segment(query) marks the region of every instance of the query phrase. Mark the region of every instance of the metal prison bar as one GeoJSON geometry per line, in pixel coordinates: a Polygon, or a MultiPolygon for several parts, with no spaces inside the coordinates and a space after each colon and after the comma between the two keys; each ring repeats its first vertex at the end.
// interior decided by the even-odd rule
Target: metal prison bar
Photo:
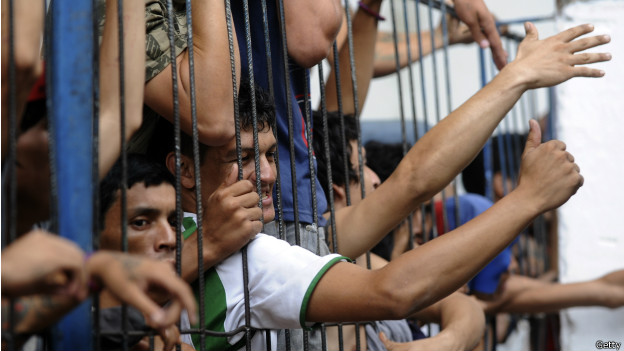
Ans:
{"type": "MultiPolygon", "coordinates": [[[[83,35],[95,32],[93,4],[89,2],[81,3],[80,7],[53,0],[51,8],[51,19],[48,44],[46,47],[48,83],[48,105],[52,107],[50,111],[51,141],[51,174],[58,179],[59,195],[53,206],[59,203],[58,218],[53,218],[53,222],[58,222],[58,233],[80,243],[85,252],[98,247],[97,205],[98,183],[97,171],[98,157],[97,149],[98,133],[97,123],[98,109],[98,50],[94,42],[95,35],[83,35]],[[93,244],[91,235],[84,235],[83,228],[93,228],[93,244]],[[84,177],[84,169],[91,169],[92,176],[84,177]],[[83,204],[94,203],[93,209],[83,204]],[[72,93],[76,91],[82,92],[78,96],[72,93]],[[77,122],[82,130],[76,130],[77,122]],[[84,196],[76,200],[76,194],[84,196]],[[85,52],[90,59],[84,60],[85,52]],[[79,19],[70,21],[66,18],[79,19]],[[71,132],[72,138],[66,137],[71,132]]],[[[55,349],[73,349],[92,348],[91,333],[91,315],[88,301],[79,309],[75,311],[59,324],[59,331],[53,339],[55,349]]],[[[175,153],[176,173],[176,202],[178,220],[182,223],[180,173],[180,126],[176,61],[174,47],[174,30],[172,0],[167,2],[169,17],[169,36],[171,51],[172,78],[174,102],[175,153]]],[[[271,53],[270,46],[266,0],[262,1],[265,48],[269,81],[269,93],[274,96],[271,59],[273,54],[282,55],[286,92],[291,92],[290,85],[283,1],[278,1],[279,18],[281,27],[282,53],[271,53]]],[[[192,29],[187,36],[190,64],[191,115],[192,120],[194,165],[196,170],[200,167],[197,122],[192,29]]],[[[251,349],[250,336],[253,331],[250,326],[248,289],[246,288],[246,326],[229,333],[223,333],[206,330],[202,314],[199,329],[181,330],[182,333],[196,333],[201,335],[199,348],[203,350],[206,335],[222,336],[227,335],[234,335],[242,331],[246,332],[247,349],[251,349]]],[[[314,219],[317,226],[315,172],[311,149],[311,119],[309,95],[307,90],[304,94],[304,102],[307,133],[309,162],[311,178],[314,219]]],[[[122,1],[118,0],[118,9],[120,64],[120,87],[121,135],[125,135],[124,97],[123,22],[122,1]]],[[[350,12],[346,10],[348,33],[347,37],[351,63],[350,67],[354,94],[355,118],[359,122],[355,60],[353,52],[353,43],[350,12]]],[[[250,16],[248,3],[244,0],[245,42],[247,46],[248,66],[252,92],[254,85],[254,71],[249,23],[250,16]]],[[[198,259],[199,271],[203,270],[201,235],[202,231],[201,186],[199,177],[195,177],[195,189],[197,198],[198,232],[198,259]]],[[[500,153],[504,172],[511,174],[512,162],[516,160],[512,155],[512,146],[517,156],[518,145],[509,145],[508,138],[503,138],[503,144],[498,147],[507,152],[500,153]]],[[[236,133],[237,156],[239,167],[239,180],[243,176],[242,171],[240,131],[240,121],[238,105],[238,91],[233,89],[236,133]]],[[[226,12],[229,41],[233,87],[235,87],[236,75],[232,33],[233,33],[230,2],[226,0],[226,12]]],[[[253,126],[257,189],[260,194],[260,179],[257,119],[255,115],[255,95],[252,93],[253,126]]],[[[451,111],[450,100],[450,80],[448,64],[448,34],[444,29],[444,61],[447,102],[447,112],[451,111]]],[[[127,171],[125,138],[121,138],[123,184],[122,191],[122,216],[126,211],[126,185],[127,171]]],[[[285,238],[282,208],[279,168],[278,163],[277,192],[277,200],[280,237],[285,238]]],[[[530,95],[513,109],[511,115],[528,115],[518,110],[524,108],[535,112],[535,98],[530,95]]],[[[287,97],[288,108],[290,157],[294,159],[293,134],[294,136],[291,100],[287,97]]],[[[425,112],[425,131],[429,129],[427,112],[424,65],[420,63],[421,81],[421,91],[424,103],[422,108],[425,112]]],[[[334,251],[338,250],[337,246],[333,192],[328,195],[330,206],[334,251]]],[[[412,118],[416,121],[416,95],[413,81],[412,66],[408,65],[410,72],[410,85],[412,118]]],[[[439,95],[437,79],[437,64],[435,60],[435,48],[433,48],[436,110],[436,122],[440,119],[439,95]]],[[[432,15],[431,8],[440,8],[445,22],[444,13],[448,10],[444,3],[429,0],[420,2],[428,5],[430,22],[432,15]]],[[[181,231],[178,226],[176,233],[177,241],[177,271],[181,272],[181,231]]],[[[297,194],[294,193],[296,243],[300,243],[297,194]]],[[[404,150],[407,146],[402,94],[399,93],[404,150]]],[[[15,175],[11,178],[11,217],[15,219],[15,175]]],[[[95,319],[94,318],[96,340],[95,349],[99,349],[98,304],[94,303],[95,319]]],[[[358,154],[360,179],[364,179],[361,149],[362,140],[358,137],[358,154]]],[[[15,154],[15,115],[12,109],[11,153],[15,154]]],[[[130,332],[124,327],[123,337],[125,350],[129,335],[149,335],[153,337],[153,332],[142,333],[130,332]]],[[[324,94],[324,82],[320,73],[321,102],[326,126],[326,110],[324,94]]],[[[191,0],[186,0],[186,12],[188,27],[192,28],[191,0]]],[[[338,96],[339,112],[342,117],[341,88],[339,74],[336,74],[338,96]]],[[[127,252],[126,220],[122,220],[122,233],[123,250],[127,252]]],[[[393,27],[397,70],[399,69],[396,26],[393,27]]],[[[334,70],[339,71],[337,47],[334,43],[334,70]]],[[[420,25],[419,6],[416,6],[417,20],[416,27],[420,39],[420,25]]],[[[296,189],[295,177],[296,170],[291,161],[292,185],[296,189]]],[[[9,235],[12,241],[16,237],[14,224],[12,220],[9,235]]],[[[508,134],[512,129],[510,119],[506,117],[505,124],[508,134]]],[[[202,290],[199,300],[200,310],[203,311],[204,295],[202,290]]],[[[325,151],[329,160],[330,154],[329,145],[325,139],[325,151]]],[[[394,2],[391,0],[393,24],[395,23],[394,2]]],[[[400,76],[397,75],[399,91],[403,91],[400,76]]],[[[200,290],[204,287],[202,274],[199,274],[200,290]]],[[[127,312],[124,307],[123,322],[127,326],[127,312]]],[[[414,122],[414,133],[417,140],[420,135],[414,122]]],[[[343,149],[346,162],[346,141],[343,137],[343,149]]],[[[410,30],[406,15],[405,21],[406,33],[410,30]]],[[[356,333],[356,345],[360,346],[359,333],[356,333]]],[[[53,179],[52,190],[56,189],[57,181],[53,179]]],[[[305,71],[306,87],[309,83],[309,77],[305,71]]],[[[419,50],[422,57],[422,44],[419,39],[419,50]]],[[[409,56],[410,39],[406,36],[409,56]]],[[[331,185],[331,166],[329,166],[329,180],[331,185]]],[[[362,198],[366,193],[362,182],[362,198]]],[[[404,16],[407,2],[403,0],[404,16]]],[[[345,9],[349,8],[348,0],[345,0],[345,9]]],[[[482,72],[487,72],[487,68],[482,66],[482,72]]],[[[11,106],[15,106],[13,94],[11,106]]],[[[14,63],[10,71],[14,73],[14,63]]],[[[318,66],[322,74],[322,65],[318,66]]],[[[445,220],[445,231],[448,225],[445,220]]],[[[327,346],[323,342],[323,350],[327,346]]],[[[307,342],[303,345],[308,348],[307,342]]]]}

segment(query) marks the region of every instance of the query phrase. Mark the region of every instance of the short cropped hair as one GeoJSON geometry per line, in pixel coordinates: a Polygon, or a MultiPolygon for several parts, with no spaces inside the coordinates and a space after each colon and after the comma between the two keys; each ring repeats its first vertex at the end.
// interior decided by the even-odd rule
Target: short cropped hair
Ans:
{"type": "MultiPolygon", "coordinates": [[[[134,185],[138,183],[143,183],[145,187],[156,186],[163,184],[169,184],[175,187],[175,180],[172,174],[166,169],[162,163],[155,162],[144,155],[138,154],[127,154],[127,188],[129,189],[134,185]]],[[[100,184],[100,226],[103,230],[105,226],[105,218],[106,214],[116,200],[118,191],[122,186],[122,168],[121,159],[118,159],[110,171],[102,180],[100,184]]]]}
{"type": "Polygon", "coordinates": [[[376,173],[380,179],[383,183],[394,171],[396,169],[403,158],[403,145],[400,143],[384,143],[372,140],[366,143],[365,147],[367,156],[367,166],[376,173]]]}
{"type": "MultiPolygon", "coordinates": [[[[344,115],[345,135],[347,146],[346,155],[347,153],[348,174],[345,174],[342,139],[342,132],[340,122],[340,116],[338,112],[327,112],[327,123],[329,146],[331,153],[331,157],[332,183],[341,186],[346,186],[348,176],[348,183],[359,181],[358,171],[354,169],[351,159],[352,152],[358,152],[352,149],[349,142],[357,139],[358,133],[356,121],[354,115],[344,115]]],[[[313,112],[313,145],[317,163],[318,174],[317,176],[326,194],[329,195],[330,187],[328,176],[328,161],[325,154],[324,143],[323,117],[320,111],[313,112]]]]}

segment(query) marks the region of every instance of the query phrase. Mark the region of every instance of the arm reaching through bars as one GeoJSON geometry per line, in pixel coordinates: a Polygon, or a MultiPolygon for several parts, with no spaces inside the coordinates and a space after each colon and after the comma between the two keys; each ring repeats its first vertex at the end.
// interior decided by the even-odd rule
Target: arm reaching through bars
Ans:
{"type": "Polygon", "coordinates": [[[600,77],[605,73],[599,70],[577,65],[610,60],[610,53],[576,53],[609,42],[609,37],[602,35],[573,40],[594,30],[591,25],[583,25],[572,28],[544,40],[538,40],[537,31],[532,23],[526,23],[527,37],[520,45],[517,58],[509,64],[487,85],[423,136],[408,152],[397,168],[387,180],[358,203],[336,212],[339,253],[354,258],[373,247],[381,238],[426,201],[442,189],[474,158],[501,120],[526,90],[555,85],[574,77],[600,77]]]}
{"type": "MultiPolygon", "coordinates": [[[[100,95],[99,146],[99,174],[102,178],[112,166],[118,157],[121,150],[121,130],[120,57],[118,35],[118,19],[117,0],[106,0],[106,17],[100,50],[100,95]]],[[[124,78],[123,76],[124,92],[125,140],[129,139],[142,123],[144,82],[145,72],[145,57],[144,2],[140,1],[126,0],[123,4],[124,78]]]]}
{"type": "MultiPolygon", "coordinates": [[[[382,77],[396,72],[395,53],[392,33],[388,32],[381,32],[377,41],[375,52],[374,77],[382,77]]],[[[421,32],[420,38],[417,32],[409,32],[410,48],[410,56],[413,63],[420,60],[421,53],[419,47],[419,40],[422,47],[422,57],[429,55],[433,50],[442,48],[444,44],[442,23],[440,23],[433,33],[426,31],[421,32]],[[432,47],[431,37],[433,34],[434,47],[432,47]]],[[[467,26],[454,17],[447,15],[446,21],[449,45],[473,43],[473,40],[467,26]]],[[[399,54],[399,67],[404,68],[410,63],[408,59],[408,50],[405,33],[397,33],[397,42],[399,54]]]]}
{"type": "Polygon", "coordinates": [[[13,26],[14,52],[10,48],[10,29],[9,6],[10,0],[2,0],[2,56],[2,115],[2,158],[3,162],[8,150],[9,132],[10,127],[9,123],[10,105],[10,55],[14,55],[15,65],[15,84],[16,104],[15,108],[18,127],[29,94],[33,85],[42,72],[42,63],[40,51],[43,33],[44,11],[44,4],[37,0],[29,0],[13,1],[13,7],[14,21],[13,26]]]}
{"type": "Polygon", "coordinates": [[[326,272],[313,292],[307,310],[306,321],[336,321],[404,318],[448,295],[459,288],[473,276],[514,239],[517,234],[540,213],[559,206],[569,199],[582,184],[583,179],[571,155],[565,151],[565,145],[558,140],[540,144],[541,132],[536,122],[532,120],[530,134],[522,158],[521,175],[518,187],[511,193],[478,217],[449,233],[404,254],[379,270],[367,271],[350,264],[338,263],[326,272]],[[358,291],[358,299],[344,292],[347,287],[352,291],[358,291]]]}
{"type": "MultiPolygon", "coordinates": [[[[193,23],[192,27],[196,102],[199,141],[207,145],[216,146],[224,144],[234,136],[234,113],[231,64],[231,58],[234,62],[237,80],[236,89],[240,78],[240,62],[235,30],[231,32],[234,48],[234,57],[230,58],[225,4],[222,0],[192,0],[193,23]]],[[[145,103],[156,112],[170,121],[174,119],[174,110],[172,73],[169,55],[168,24],[166,2],[162,0],[148,1],[147,17],[147,29],[148,33],[146,53],[148,60],[147,82],[145,88],[145,103]]],[[[174,2],[175,34],[177,80],[181,129],[188,134],[192,135],[190,56],[186,43],[187,26],[185,5],[174,2]]]]}

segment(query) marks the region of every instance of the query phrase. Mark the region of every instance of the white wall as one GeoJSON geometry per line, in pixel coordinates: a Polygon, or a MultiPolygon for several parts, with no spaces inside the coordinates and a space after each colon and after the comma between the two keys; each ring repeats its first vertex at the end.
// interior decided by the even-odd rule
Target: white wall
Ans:
{"type": "MultiPolygon", "coordinates": [[[[574,154],[585,178],[585,185],[571,201],[562,207],[560,219],[560,277],[563,282],[573,282],[595,278],[609,271],[624,267],[624,228],[622,221],[624,190],[622,183],[624,177],[624,67],[621,62],[624,55],[624,1],[594,1],[569,4],[557,21],[538,23],[541,38],[546,37],[575,24],[590,22],[596,24],[596,33],[606,33],[612,35],[612,43],[603,49],[613,53],[614,59],[609,63],[594,65],[608,72],[603,79],[577,78],[563,84],[557,89],[559,120],[558,137],[566,142],[570,151],[574,154]]],[[[624,309],[612,311],[602,308],[574,308],[562,313],[562,326],[561,341],[563,350],[594,350],[596,340],[624,342],[624,309]]],[[[456,108],[480,88],[478,50],[475,45],[450,48],[450,72],[452,79],[452,108],[456,108]]],[[[362,116],[362,120],[399,119],[399,102],[396,75],[373,81],[362,116]]],[[[506,20],[537,16],[549,16],[556,12],[554,1],[522,1],[486,0],[487,5],[498,18],[506,20]]],[[[431,57],[424,60],[429,95],[427,103],[430,111],[429,121],[434,121],[432,69],[431,57]]],[[[408,71],[401,72],[405,101],[409,101],[408,71]]],[[[441,52],[438,58],[441,91],[444,87],[441,52]]],[[[419,119],[422,114],[422,101],[418,85],[416,92],[419,119]]],[[[382,10],[384,16],[391,18],[389,1],[385,1],[382,10]]],[[[447,115],[445,94],[441,93],[442,116],[447,115]]],[[[380,24],[382,30],[392,31],[390,20],[380,24]]],[[[404,107],[406,118],[411,119],[411,104],[404,107]]],[[[414,65],[415,84],[419,83],[418,65],[414,65]]],[[[520,25],[511,29],[518,33],[525,33],[520,25]]],[[[426,14],[421,12],[424,25],[428,26],[426,14]]],[[[396,1],[397,11],[401,9],[401,1],[396,1]]],[[[400,21],[398,27],[402,30],[404,22],[400,21]]],[[[440,20],[435,16],[434,23],[440,20]]]]}
{"type": "MultiPolygon", "coordinates": [[[[557,93],[560,118],[559,137],[565,141],[569,151],[575,156],[586,182],[574,198],[560,209],[560,276],[563,282],[571,282],[595,278],[611,270],[624,268],[624,228],[621,222],[624,205],[618,200],[624,197],[622,182],[624,178],[623,152],[624,148],[624,68],[622,64],[624,56],[622,41],[624,37],[624,1],[595,1],[575,3],[564,8],[557,24],[561,30],[574,25],[589,22],[595,24],[596,32],[612,35],[612,43],[602,50],[611,52],[614,58],[611,62],[594,65],[608,72],[603,79],[574,79],[560,86],[557,93]]],[[[624,309],[612,310],[601,308],[574,308],[562,313],[562,350],[588,350],[595,349],[596,340],[624,342],[624,309]]]]}

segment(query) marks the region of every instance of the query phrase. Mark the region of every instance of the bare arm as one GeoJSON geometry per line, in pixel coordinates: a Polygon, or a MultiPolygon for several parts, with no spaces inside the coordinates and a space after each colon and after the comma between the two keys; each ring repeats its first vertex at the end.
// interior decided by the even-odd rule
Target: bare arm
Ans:
{"type": "Polygon", "coordinates": [[[540,144],[541,133],[536,122],[532,120],[531,131],[523,156],[519,184],[516,189],[482,214],[464,225],[450,232],[404,254],[379,270],[367,271],[348,263],[340,263],[331,268],[321,279],[312,295],[307,312],[307,321],[346,321],[376,319],[395,319],[404,318],[454,292],[471,278],[512,241],[514,237],[540,213],[559,206],[569,199],[582,184],[583,179],[571,155],[564,151],[566,145],[557,141],[540,144]],[[359,291],[357,298],[345,293],[347,285],[351,291],[359,291]],[[479,242],[478,249],[473,245],[479,242]]]}
{"type": "Polygon", "coordinates": [[[576,65],[584,63],[604,61],[611,58],[608,54],[573,53],[609,42],[609,37],[601,36],[571,40],[591,31],[593,27],[589,25],[578,26],[544,40],[538,40],[536,29],[529,23],[527,38],[522,42],[517,59],[509,65],[487,85],[433,128],[414,145],[392,175],[375,191],[358,204],[337,211],[336,217],[340,253],[349,257],[356,257],[373,247],[382,237],[397,225],[421,204],[445,187],[477,154],[500,121],[527,89],[555,85],[573,77],[582,76],[599,77],[605,73],[598,70],[576,65]]]}
{"type": "Polygon", "coordinates": [[[342,20],[340,0],[320,0],[316,1],[300,0],[284,0],[284,7],[286,26],[286,32],[289,56],[302,67],[308,68],[314,66],[327,56],[339,30],[342,20]]]}
{"type": "MultiPolygon", "coordinates": [[[[352,22],[352,27],[354,54],[356,65],[356,74],[358,93],[358,111],[361,112],[373,74],[373,61],[377,36],[377,24],[378,20],[369,14],[362,10],[358,10],[353,17],[352,22]]],[[[350,55],[348,45],[348,41],[344,40],[339,50],[339,63],[343,110],[344,114],[351,114],[355,113],[353,97],[353,89],[351,78],[350,55]]],[[[333,68],[326,85],[326,102],[328,111],[338,111],[338,104],[336,82],[336,73],[333,68]]],[[[379,12],[382,0],[370,0],[367,5],[372,11],[379,12]]],[[[346,21],[342,26],[346,28],[346,21]]]]}
{"type": "Polygon", "coordinates": [[[488,304],[487,312],[528,313],[549,313],[558,311],[565,308],[581,306],[600,306],[614,308],[624,306],[624,269],[594,280],[584,282],[564,284],[542,282],[534,284],[526,283],[527,279],[534,280],[530,278],[511,276],[507,283],[512,291],[502,304],[498,305],[488,304]]]}
{"type": "Polygon", "coordinates": [[[16,81],[16,107],[18,124],[32,86],[42,72],[42,63],[40,53],[41,42],[43,31],[43,21],[44,11],[43,2],[36,0],[26,0],[14,1],[14,52],[10,52],[9,9],[9,0],[2,0],[2,68],[2,157],[3,161],[8,149],[8,141],[10,102],[9,70],[10,55],[14,54],[16,81]]]}
{"type": "MultiPolygon", "coordinates": [[[[99,140],[99,176],[103,178],[119,156],[121,137],[120,129],[121,125],[120,112],[120,89],[118,31],[118,21],[117,0],[107,0],[106,7],[106,20],[103,33],[100,55],[100,87],[101,99],[100,103],[99,140]]],[[[140,126],[142,122],[143,97],[145,72],[145,40],[144,1],[127,0],[123,2],[124,55],[125,129],[126,133],[125,138],[129,139],[140,126]]]]}
{"type": "MultiPolygon", "coordinates": [[[[194,66],[198,129],[200,142],[210,146],[219,146],[224,144],[234,136],[234,114],[232,84],[232,75],[230,67],[230,55],[224,2],[217,0],[192,0],[194,66]]],[[[145,103],[158,113],[173,122],[172,74],[170,65],[145,85],[145,103]]],[[[189,69],[190,61],[188,49],[176,58],[177,69],[180,117],[182,131],[192,136],[191,105],[191,93],[189,69]]],[[[237,90],[240,77],[240,66],[236,32],[232,30],[237,83],[237,90]]]]}
{"type": "MultiPolygon", "coordinates": [[[[374,77],[380,77],[397,72],[396,71],[394,40],[392,33],[386,32],[381,32],[378,38],[375,51],[374,77]]],[[[429,55],[432,51],[431,32],[427,31],[423,31],[419,37],[417,32],[409,32],[410,48],[410,55],[412,62],[417,62],[420,58],[419,40],[421,43],[423,57],[429,55]]],[[[447,16],[447,29],[449,45],[460,43],[471,43],[472,39],[468,30],[467,26],[451,16],[447,16]]],[[[397,42],[400,68],[404,68],[410,63],[408,59],[408,53],[405,33],[397,33],[398,40],[397,42]]],[[[443,30],[440,24],[434,32],[434,48],[438,49],[443,47],[443,30]]]]}

